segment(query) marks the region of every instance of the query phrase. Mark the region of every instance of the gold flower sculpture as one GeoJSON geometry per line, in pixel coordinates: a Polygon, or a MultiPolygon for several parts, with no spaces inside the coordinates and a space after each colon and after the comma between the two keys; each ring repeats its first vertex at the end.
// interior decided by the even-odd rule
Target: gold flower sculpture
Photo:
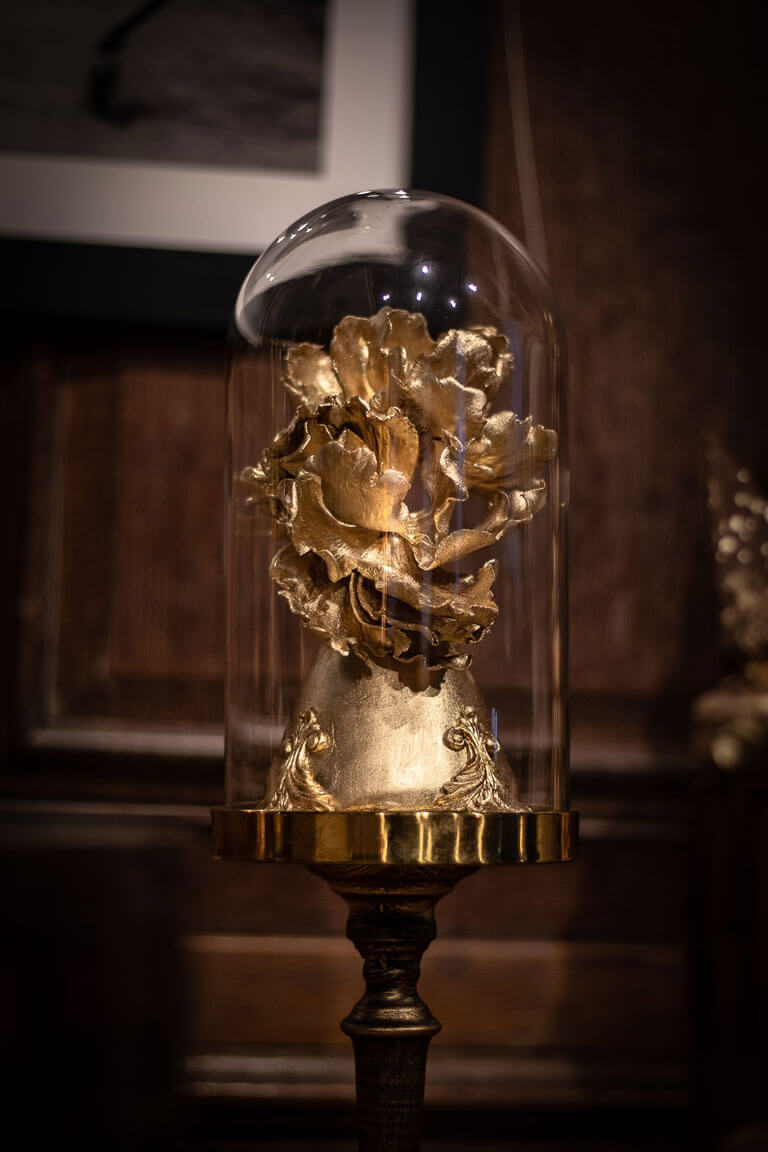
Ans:
{"type": "Polygon", "coordinates": [[[249,502],[265,502],[291,541],[275,555],[270,571],[291,609],[307,627],[340,653],[355,652],[366,660],[408,662],[419,660],[434,668],[467,667],[470,647],[485,636],[499,613],[492,591],[497,562],[491,558],[467,573],[465,558],[489,548],[511,529],[528,523],[545,502],[546,482],[538,473],[557,451],[557,433],[509,411],[491,412],[493,400],[509,379],[514,362],[505,337],[492,328],[447,331],[434,342],[422,314],[385,308],[369,319],[347,315],[336,327],[328,350],[304,343],[288,351],[283,384],[298,405],[293,420],[264,452],[258,466],[245,468],[240,480],[249,502]],[[474,524],[465,524],[470,498],[479,496],[480,512],[474,524]]]}

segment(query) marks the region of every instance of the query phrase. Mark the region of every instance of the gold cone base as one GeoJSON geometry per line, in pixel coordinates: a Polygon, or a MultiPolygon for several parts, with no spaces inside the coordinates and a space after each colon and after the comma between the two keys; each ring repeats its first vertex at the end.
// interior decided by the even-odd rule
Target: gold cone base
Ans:
{"type": "Polygon", "coordinates": [[[517,785],[508,761],[495,738],[493,719],[469,670],[422,671],[402,665],[398,668],[366,664],[354,656],[344,656],[324,646],[307,676],[279,752],[271,766],[266,792],[266,808],[282,811],[350,811],[423,810],[523,811],[517,799],[517,785]]]}

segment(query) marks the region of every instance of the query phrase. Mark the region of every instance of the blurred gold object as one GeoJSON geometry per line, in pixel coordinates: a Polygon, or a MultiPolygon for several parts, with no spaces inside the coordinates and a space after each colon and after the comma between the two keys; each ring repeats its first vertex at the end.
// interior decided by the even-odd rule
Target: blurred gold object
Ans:
{"type": "Polygon", "coordinates": [[[695,741],[699,754],[726,772],[765,766],[768,743],[768,500],[750,470],[736,465],[729,453],[715,442],[709,446],[709,506],[713,524],[712,541],[715,548],[715,573],[721,604],[719,616],[723,646],[730,665],[729,672],[716,688],[699,696],[694,709],[695,741]]]}
{"type": "Polygon", "coordinates": [[[759,672],[759,666],[768,664],[768,499],[758,489],[748,469],[739,468],[734,477],[712,478],[709,487],[709,505],[716,518],[713,540],[718,567],[717,574],[723,604],[720,614],[720,621],[726,641],[748,662],[746,667],[747,679],[766,680],[765,671],[759,672]]]}

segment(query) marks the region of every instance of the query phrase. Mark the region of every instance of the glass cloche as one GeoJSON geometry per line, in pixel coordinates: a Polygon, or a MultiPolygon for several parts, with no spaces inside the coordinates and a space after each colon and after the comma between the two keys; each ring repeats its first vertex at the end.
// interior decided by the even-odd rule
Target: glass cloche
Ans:
{"type": "Polygon", "coordinates": [[[484,212],[431,192],[362,192],[324,205],[291,226],[267,249],[246,278],[237,301],[229,359],[227,801],[274,811],[538,812],[567,810],[565,527],[568,478],[563,418],[564,340],[546,278],[518,242],[484,212]]]}

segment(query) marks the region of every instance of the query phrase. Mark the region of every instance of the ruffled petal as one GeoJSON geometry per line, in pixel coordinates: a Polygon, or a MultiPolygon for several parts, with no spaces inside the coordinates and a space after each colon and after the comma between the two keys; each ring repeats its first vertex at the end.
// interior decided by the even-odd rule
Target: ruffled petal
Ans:
{"type": "Polygon", "coordinates": [[[321,346],[308,343],[303,343],[289,350],[286,357],[286,368],[283,381],[287,391],[298,403],[305,404],[309,403],[318,404],[333,396],[342,396],[342,388],[333,368],[331,359],[321,346]]]}
{"type": "Polygon", "coordinates": [[[292,612],[301,619],[306,627],[340,653],[347,655],[354,640],[355,620],[349,606],[348,581],[333,582],[329,578],[325,565],[311,553],[300,556],[292,545],[287,545],[276,554],[270,566],[270,576],[279,585],[279,593],[287,602],[292,612]]]}
{"type": "Polygon", "coordinates": [[[464,444],[482,431],[487,398],[483,390],[466,387],[454,378],[438,378],[431,369],[419,364],[411,373],[399,392],[403,405],[410,418],[419,430],[437,439],[452,441],[464,444]]]}
{"type": "Polygon", "coordinates": [[[497,492],[489,502],[487,514],[479,524],[470,528],[461,528],[441,538],[437,538],[429,567],[447,566],[474,552],[491,546],[497,542],[511,529],[529,522],[543,504],[545,496],[545,486],[542,480],[533,488],[526,491],[497,492]]]}
{"type": "Polygon", "coordinates": [[[296,480],[290,482],[290,491],[282,493],[287,512],[285,521],[294,547],[301,556],[311,550],[325,562],[330,580],[335,582],[355,570],[360,553],[374,542],[378,535],[377,531],[341,522],[329,511],[323,499],[322,482],[319,475],[304,471],[296,480]]]}
{"type": "Polygon", "coordinates": [[[349,399],[357,395],[369,401],[376,393],[389,390],[391,370],[404,371],[418,357],[430,351],[435,346],[428,333],[424,317],[420,314],[385,307],[369,319],[352,316],[345,317],[336,327],[330,346],[330,358],[341,386],[344,398],[349,399]]]}
{"type": "Polygon", "coordinates": [[[492,560],[483,565],[477,574],[455,578],[445,573],[432,573],[428,579],[415,562],[410,546],[400,536],[382,537],[361,553],[357,567],[359,572],[385,596],[401,601],[416,609],[435,626],[435,620],[439,620],[443,639],[458,640],[460,635],[463,643],[472,642],[491,625],[499,612],[491,591],[496,572],[496,562],[492,560]]]}
{"type": "Polygon", "coordinates": [[[468,486],[473,489],[490,490],[531,487],[536,471],[553,458],[557,450],[557,435],[553,430],[534,424],[531,417],[521,420],[512,412],[504,411],[492,415],[485,423],[480,435],[467,444],[464,466],[464,475],[468,486]]]}
{"type": "Polygon", "coordinates": [[[419,438],[418,431],[410,420],[396,408],[392,408],[381,414],[369,410],[366,425],[366,431],[369,443],[376,455],[380,469],[392,469],[398,471],[411,482],[416,471],[419,457],[419,438]]]}
{"type": "MultiPolygon", "coordinates": [[[[509,343],[506,336],[498,332],[495,327],[481,326],[472,326],[471,331],[486,340],[490,350],[490,370],[493,376],[486,376],[482,385],[490,401],[494,399],[501,387],[508,383],[514,367],[514,356],[509,350],[509,343]]],[[[472,386],[482,386],[475,381],[471,380],[472,386]]]]}
{"type": "Polygon", "coordinates": [[[243,469],[238,479],[240,488],[249,503],[275,500],[280,482],[287,476],[294,475],[306,459],[322,444],[331,440],[331,433],[318,422],[318,413],[324,410],[315,406],[302,404],[296,410],[289,425],[275,436],[273,442],[264,450],[258,465],[243,469]]]}
{"type": "Polygon", "coordinates": [[[409,487],[409,481],[401,472],[392,469],[380,470],[376,454],[365,446],[350,450],[340,441],[331,441],[306,463],[306,472],[319,478],[324,505],[333,517],[344,524],[373,529],[380,532],[396,531],[406,514],[403,501],[409,487]]]}
{"type": "Polygon", "coordinates": [[[366,648],[372,655],[382,657],[392,656],[396,659],[410,659],[419,647],[419,638],[423,637],[432,642],[432,632],[422,615],[401,602],[382,603],[382,599],[375,588],[356,573],[350,578],[349,587],[350,605],[360,629],[355,638],[355,643],[366,648]]]}
{"type": "Polygon", "coordinates": [[[388,378],[388,357],[376,343],[371,320],[350,316],[343,319],[337,326],[330,346],[331,358],[337,374],[342,383],[344,397],[348,399],[357,396],[367,399],[386,386],[388,378]]]}
{"type": "Polygon", "coordinates": [[[403,603],[393,612],[383,614],[377,608],[377,593],[371,591],[357,573],[347,580],[332,581],[324,564],[310,552],[301,557],[290,544],[276,554],[270,568],[270,576],[279,585],[279,595],[285,598],[292,612],[301,619],[306,627],[335,650],[347,656],[353,650],[364,659],[382,660],[391,659],[404,663],[427,661],[433,667],[465,667],[470,660],[465,648],[437,637],[419,614],[403,603]]]}
{"type": "Polygon", "coordinates": [[[303,421],[304,436],[302,442],[292,451],[279,455],[280,472],[295,477],[307,461],[313,457],[326,445],[331,442],[331,433],[327,427],[313,419],[303,421]]]}
{"type": "Polygon", "coordinates": [[[411,481],[417,466],[419,457],[419,434],[413,423],[398,408],[390,408],[383,411],[375,410],[358,396],[328,412],[327,420],[334,437],[342,442],[348,441],[351,433],[374,452],[381,468],[398,470],[411,481]]]}
{"type": "Polygon", "coordinates": [[[483,391],[488,402],[493,399],[502,385],[508,381],[513,365],[513,356],[508,352],[508,340],[493,328],[477,328],[468,330],[451,330],[440,337],[432,353],[423,358],[424,366],[432,370],[438,378],[451,377],[465,386],[483,391]]]}
{"type": "Polygon", "coordinates": [[[412,313],[402,309],[383,308],[372,320],[374,327],[384,320],[381,348],[388,349],[403,348],[407,364],[412,363],[419,357],[429,353],[434,349],[435,345],[429,334],[424,316],[420,313],[412,313]]]}

